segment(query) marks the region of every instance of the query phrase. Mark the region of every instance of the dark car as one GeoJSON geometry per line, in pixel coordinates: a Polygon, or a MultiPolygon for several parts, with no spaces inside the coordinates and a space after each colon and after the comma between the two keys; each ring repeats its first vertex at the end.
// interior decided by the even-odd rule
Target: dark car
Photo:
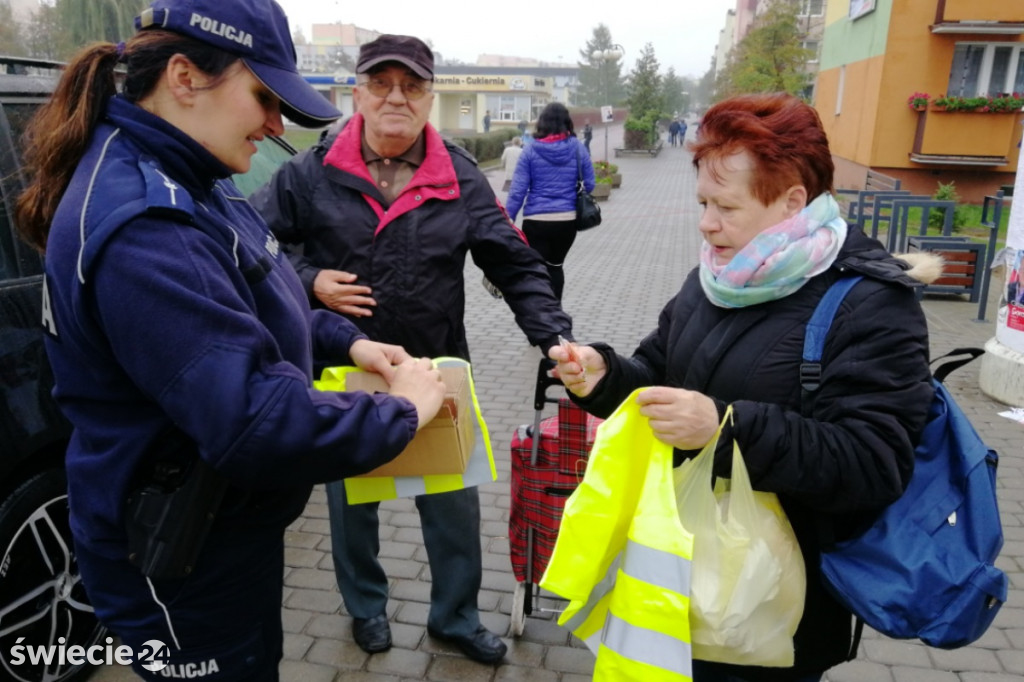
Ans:
{"type": "MultiPolygon", "coordinates": [[[[93,671],[90,663],[71,664],[58,650],[106,644],[107,631],[98,623],[81,583],[69,526],[64,456],[71,428],[52,399],[53,375],[46,358],[42,333],[42,257],[18,238],[14,223],[14,201],[23,187],[21,137],[30,116],[52,93],[60,73],[60,64],[28,59],[0,57],[0,679],[15,682],[67,682],[86,678],[93,671]]],[[[234,178],[247,194],[266,181],[277,167],[296,151],[280,138],[265,139],[248,175],[234,178]]]]}

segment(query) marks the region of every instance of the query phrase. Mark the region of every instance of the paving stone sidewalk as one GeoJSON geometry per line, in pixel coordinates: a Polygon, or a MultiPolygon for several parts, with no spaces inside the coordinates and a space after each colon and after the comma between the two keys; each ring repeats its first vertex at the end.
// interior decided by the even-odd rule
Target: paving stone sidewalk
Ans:
{"type": "MultiPolygon", "coordinates": [[[[427,636],[426,626],[431,578],[415,508],[411,500],[386,501],[381,508],[381,558],[391,580],[390,616],[395,645],[388,653],[367,656],[352,640],[351,625],[334,582],[326,504],[322,487],[317,488],[304,513],[288,532],[284,606],[285,656],[280,675],[287,682],[401,682],[416,680],[475,682],[582,682],[591,678],[593,656],[554,623],[552,612],[528,616],[522,637],[508,636],[515,581],[509,559],[509,443],[516,426],[533,422],[532,394],[539,352],[529,347],[506,305],[491,298],[480,285],[481,273],[471,264],[467,266],[467,324],[477,389],[494,447],[499,480],[481,487],[484,576],[479,601],[484,625],[504,636],[510,648],[504,665],[493,667],[470,662],[456,650],[427,636]]],[[[584,342],[603,340],[622,350],[631,350],[656,323],[658,313],[696,263],[700,240],[697,228],[698,208],[694,200],[695,175],[687,151],[666,146],[656,158],[626,157],[617,159],[624,182],[602,206],[604,225],[579,236],[566,262],[565,308],[574,316],[576,338],[584,342]]],[[[951,375],[946,382],[985,439],[1000,452],[999,495],[1006,542],[998,565],[1010,575],[1012,593],[989,632],[973,646],[949,652],[866,633],[857,660],[829,671],[829,682],[1019,682],[1024,673],[1024,426],[997,415],[1004,407],[980,393],[975,363],[951,375]]],[[[977,306],[957,298],[926,298],[924,305],[930,323],[933,357],[959,346],[979,346],[994,335],[994,302],[988,306],[989,322],[976,322],[977,306]]],[[[125,668],[107,667],[92,678],[96,682],[135,679],[125,668]]],[[[501,198],[502,171],[487,172],[501,198]]],[[[541,606],[557,608],[559,602],[543,598],[541,606]]]]}

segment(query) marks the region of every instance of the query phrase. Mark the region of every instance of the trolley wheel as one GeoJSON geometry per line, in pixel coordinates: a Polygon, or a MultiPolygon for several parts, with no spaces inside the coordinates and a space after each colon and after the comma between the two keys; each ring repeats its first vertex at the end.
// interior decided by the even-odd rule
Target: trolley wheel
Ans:
{"type": "Polygon", "coordinates": [[[512,636],[517,637],[521,636],[524,632],[526,615],[525,611],[526,603],[526,582],[517,582],[513,593],[510,617],[510,631],[512,636]]]}

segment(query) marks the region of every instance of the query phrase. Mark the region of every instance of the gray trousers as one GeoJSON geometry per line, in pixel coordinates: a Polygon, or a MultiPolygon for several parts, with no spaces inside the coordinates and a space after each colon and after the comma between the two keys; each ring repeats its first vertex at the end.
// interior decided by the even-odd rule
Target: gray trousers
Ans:
{"type": "MultiPolygon", "coordinates": [[[[444,493],[416,496],[415,503],[420,515],[422,531],[432,577],[431,598],[427,627],[433,632],[448,636],[473,634],[480,624],[477,599],[482,577],[479,494],[476,487],[444,493]]],[[[388,596],[388,578],[377,557],[380,549],[378,502],[348,505],[342,481],[326,485],[332,538],[332,552],[338,585],[347,609],[354,618],[368,618],[385,613],[388,596]]]]}

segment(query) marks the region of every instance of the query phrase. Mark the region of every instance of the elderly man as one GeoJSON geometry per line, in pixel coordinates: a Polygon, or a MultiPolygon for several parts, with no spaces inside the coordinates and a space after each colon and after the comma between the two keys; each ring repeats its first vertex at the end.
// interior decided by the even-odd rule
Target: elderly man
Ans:
{"type": "MultiPolygon", "coordinates": [[[[571,331],[571,321],[554,297],[544,264],[509,220],[471,155],[444,140],[428,122],[433,100],[433,53],[416,37],[385,35],[361,47],[357,65],[357,82],[353,92],[357,113],[349,120],[331,129],[318,145],[290,160],[252,200],[281,242],[304,247],[293,260],[313,302],[348,316],[373,340],[403,345],[413,356],[470,358],[464,327],[464,263],[466,252],[500,290],[529,341],[545,351],[571,331]]],[[[432,578],[428,634],[456,645],[472,660],[493,664],[502,660],[507,646],[480,623],[477,601],[482,572],[479,497],[476,488],[416,497],[432,578]]],[[[387,650],[392,644],[386,611],[388,579],[378,560],[378,503],[348,505],[342,482],[328,485],[334,560],[339,587],[353,622],[354,639],[367,653],[387,650]]]]}

